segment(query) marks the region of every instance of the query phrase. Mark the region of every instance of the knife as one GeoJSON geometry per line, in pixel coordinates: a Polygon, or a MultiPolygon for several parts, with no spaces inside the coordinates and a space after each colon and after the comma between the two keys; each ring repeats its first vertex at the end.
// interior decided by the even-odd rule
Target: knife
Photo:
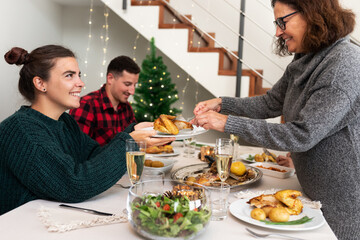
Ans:
{"type": "Polygon", "coordinates": [[[91,209],[84,208],[72,206],[64,204],[60,204],[59,206],[64,208],[68,208],[76,210],[81,211],[88,213],[99,215],[106,216],[114,216],[114,214],[103,212],[98,211],[91,209]]]}

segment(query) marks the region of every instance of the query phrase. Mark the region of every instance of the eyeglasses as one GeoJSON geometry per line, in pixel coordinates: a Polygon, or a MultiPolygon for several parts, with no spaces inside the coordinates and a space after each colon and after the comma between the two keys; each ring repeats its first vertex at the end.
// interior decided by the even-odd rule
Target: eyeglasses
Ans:
{"type": "Polygon", "coordinates": [[[285,30],[286,28],[286,21],[285,23],[284,19],[294,14],[298,13],[298,11],[294,11],[296,12],[293,12],[289,14],[282,17],[277,18],[274,22],[275,26],[278,26],[281,30],[285,30]]]}

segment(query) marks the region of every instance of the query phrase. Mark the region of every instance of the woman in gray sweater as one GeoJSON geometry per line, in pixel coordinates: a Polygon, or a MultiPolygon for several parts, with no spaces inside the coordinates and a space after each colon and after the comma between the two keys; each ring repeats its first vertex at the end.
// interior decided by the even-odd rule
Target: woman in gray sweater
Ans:
{"type": "Polygon", "coordinates": [[[352,32],[355,24],[355,18],[353,13],[340,7],[338,0],[317,1],[309,0],[272,0],[276,22],[277,52],[280,55],[295,53],[293,61],[288,65],[283,76],[266,95],[248,98],[237,98],[223,97],[201,102],[194,109],[195,118],[192,122],[205,128],[236,134],[249,143],[279,150],[291,152],[299,181],[306,195],[315,200],[320,200],[323,205],[322,210],[327,221],[339,239],[360,239],[360,222],[360,48],[350,42],[347,36],[352,32]],[[262,119],[277,117],[284,115],[285,124],[269,123],[262,119]]]}

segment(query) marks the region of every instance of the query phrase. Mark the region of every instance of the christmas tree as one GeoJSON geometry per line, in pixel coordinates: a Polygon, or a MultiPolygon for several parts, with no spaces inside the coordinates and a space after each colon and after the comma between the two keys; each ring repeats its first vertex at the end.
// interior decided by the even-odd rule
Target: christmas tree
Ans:
{"type": "Polygon", "coordinates": [[[182,112],[180,110],[170,106],[178,100],[178,93],[174,85],[171,81],[170,75],[165,64],[164,64],[161,56],[156,57],[156,48],[154,38],[152,38],[150,44],[151,51],[142,64],[142,68],[139,77],[138,86],[135,91],[134,97],[134,101],[132,104],[134,111],[136,120],[139,122],[146,121],[154,121],[161,114],[175,115],[182,112]]]}

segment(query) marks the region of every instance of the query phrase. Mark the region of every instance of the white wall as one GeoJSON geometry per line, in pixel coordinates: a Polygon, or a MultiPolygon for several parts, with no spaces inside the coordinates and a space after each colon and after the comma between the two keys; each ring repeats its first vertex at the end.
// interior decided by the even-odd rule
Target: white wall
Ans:
{"type": "MultiPolygon", "coordinates": [[[[13,47],[18,46],[30,51],[39,46],[47,44],[62,44],[62,28],[61,24],[62,12],[59,6],[50,1],[44,0],[8,0],[1,2],[0,15],[0,27],[1,31],[0,46],[0,55],[3,56],[5,53],[13,47]]],[[[20,67],[7,64],[2,57],[0,61],[0,121],[15,112],[24,102],[18,91],[17,87],[20,67]]]]}

